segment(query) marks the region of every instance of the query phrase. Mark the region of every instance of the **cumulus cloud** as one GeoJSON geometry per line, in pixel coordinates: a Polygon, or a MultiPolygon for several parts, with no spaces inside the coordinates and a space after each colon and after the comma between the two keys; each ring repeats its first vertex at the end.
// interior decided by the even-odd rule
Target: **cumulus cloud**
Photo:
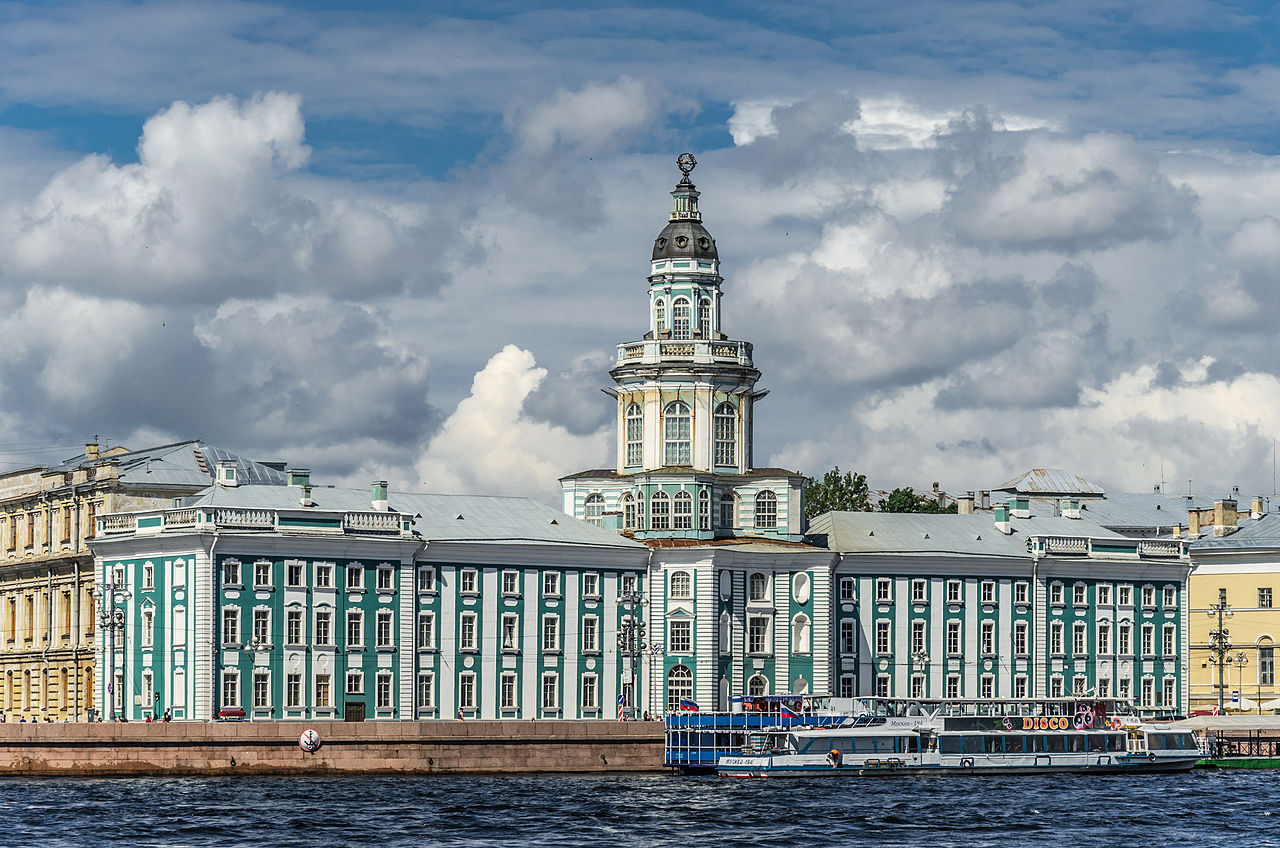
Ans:
{"type": "Polygon", "coordinates": [[[659,86],[623,75],[616,82],[609,84],[591,82],[576,91],[559,90],[549,98],[527,108],[515,110],[508,119],[523,150],[532,154],[544,154],[557,145],[576,149],[607,150],[637,131],[648,128],[657,118],[664,93],[659,86]]]}
{"type": "Polygon", "coordinates": [[[563,427],[531,418],[525,408],[527,399],[546,377],[546,369],[537,367],[533,354],[510,344],[493,356],[473,380],[470,396],[462,400],[431,439],[417,466],[422,488],[439,492],[521,494],[544,500],[555,499],[559,477],[585,467],[597,467],[606,459],[612,429],[606,427],[592,434],[576,435],[563,427]]]}

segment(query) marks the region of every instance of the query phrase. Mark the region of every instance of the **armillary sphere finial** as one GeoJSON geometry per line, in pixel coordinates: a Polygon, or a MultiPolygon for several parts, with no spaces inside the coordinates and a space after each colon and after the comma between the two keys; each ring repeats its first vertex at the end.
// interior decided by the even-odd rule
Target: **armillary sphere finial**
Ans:
{"type": "Polygon", "coordinates": [[[687,177],[697,164],[695,157],[690,152],[683,153],[677,158],[676,163],[680,171],[687,177]]]}

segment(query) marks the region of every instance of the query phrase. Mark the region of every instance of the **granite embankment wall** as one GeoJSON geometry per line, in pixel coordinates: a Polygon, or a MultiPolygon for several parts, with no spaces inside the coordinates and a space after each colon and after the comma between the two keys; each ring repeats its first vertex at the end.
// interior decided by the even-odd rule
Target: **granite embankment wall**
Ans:
{"type": "Polygon", "coordinates": [[[655,722],[564,721],[371,722],[283,722],[35,724],[0,723],[0,775],[229,775],[449,774],[634,771],[660,771],[663,765],[663,725],[655,722]],[[299,735],[308,727],[320,732],[323,747],[310,755],[299,748],[299,735]]]}

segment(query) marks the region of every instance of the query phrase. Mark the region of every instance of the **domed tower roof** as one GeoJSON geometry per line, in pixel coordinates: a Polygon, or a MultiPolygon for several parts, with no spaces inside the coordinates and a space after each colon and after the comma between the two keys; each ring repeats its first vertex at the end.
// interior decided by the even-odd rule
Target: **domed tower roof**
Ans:
{"type": "Polygon", "coordinates": [[[671,193],[674,200],[669,222],[655,240],[651,260],[668,259],[692,259],[719,260],[715,240],[702,224],[698,204],[699,194],[689,178],[689,174],[697,164],[692,154],[685,153],[678,158],[677,164],[682,173],[682,178],[671,193]]]}

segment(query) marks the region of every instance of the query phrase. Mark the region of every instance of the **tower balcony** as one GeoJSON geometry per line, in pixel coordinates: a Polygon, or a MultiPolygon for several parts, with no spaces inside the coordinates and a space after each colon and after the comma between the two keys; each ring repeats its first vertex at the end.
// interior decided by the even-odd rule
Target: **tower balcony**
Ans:
{"type": "Polygon", "coordinates": [[[734,365],[752,368],[752,344],[748,342],[727,340],[684,340],[660,339],[625,343],[618,345],[616,366],[644,365],[680,362],[698,364],[717,364],[734,365]]]}

